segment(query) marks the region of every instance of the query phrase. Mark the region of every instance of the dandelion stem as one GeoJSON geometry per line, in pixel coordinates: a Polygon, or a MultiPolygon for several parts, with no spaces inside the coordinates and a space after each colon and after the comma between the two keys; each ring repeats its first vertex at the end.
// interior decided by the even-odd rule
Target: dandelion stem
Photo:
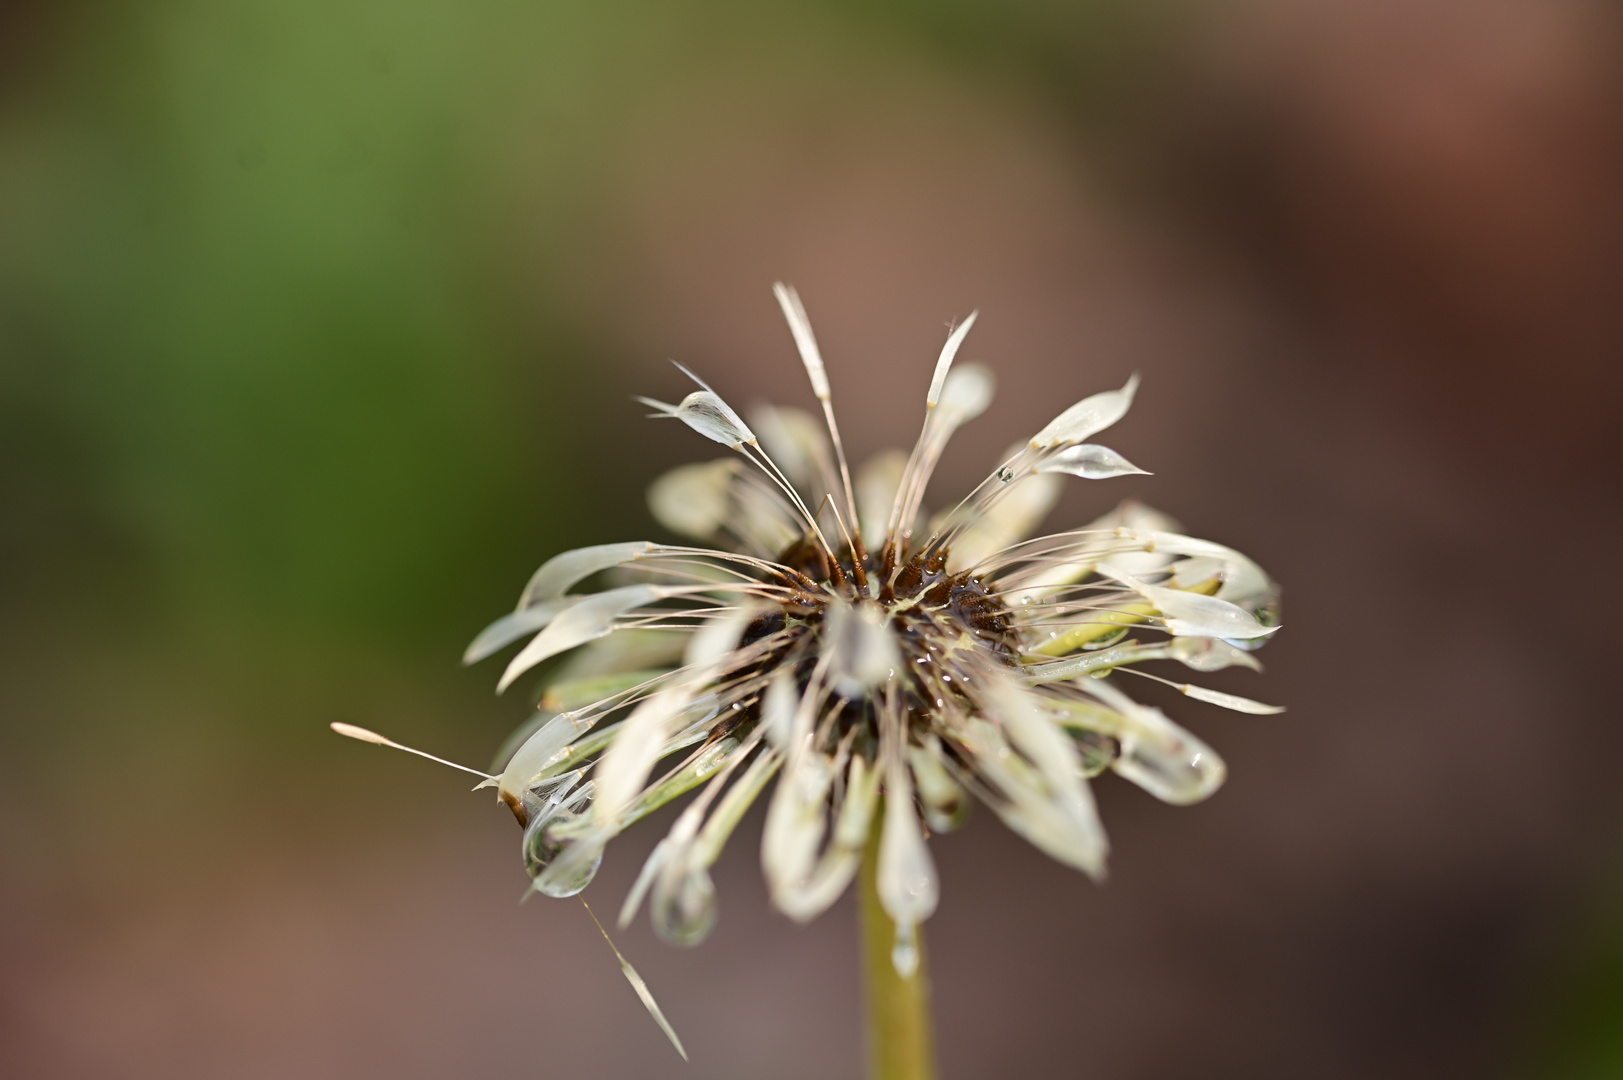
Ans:
{"type": "Polygon", "coordinates": [[[869,1080],[935,1080],[936,1070],[927,970],[921,930],[917,931],[918,965],[911,976],[904,978],[896,972],[892,959],[896,926],[881,905],[876,885],[880,827],[885,815],[877,811],[862,865],[860,899],[865,993],[868,1015],[869,1080]]]}

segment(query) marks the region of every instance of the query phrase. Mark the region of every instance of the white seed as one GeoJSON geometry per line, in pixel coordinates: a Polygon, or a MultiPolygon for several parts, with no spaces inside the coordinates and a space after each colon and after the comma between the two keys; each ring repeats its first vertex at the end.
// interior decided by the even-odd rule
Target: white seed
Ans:
{"type": "Polygon", "coordinates": [[[720,662],[738,646],[742,634],[760,613],[759,607],[751,603],[742,603],[733,609],[712,617],[692,633],[686,652],[685,663],[691,666],[708,668],[720,662]]]}
{"type": "Polygon", "coordinates": [[[1249,612],[1235,604],[1218,598],[1144,583],[1109,563],[1100,563],[1097,568],[1102,575],[1113,578],[1144,597],[1160,611],[1168,631],[1179,636],[1201,636],[1243,640],[1265,637],[1277,631],[1279,626],[1264,626],[1249,612]]]}
{"type": "Polygon", "coordinates": [[[743,420],[722,398],[711,390],[705,389],[691,393],[675,406],[649,398],[639,397],[635,399],[657,410],[658,415],[674,417],[705,437],[736,450],[747,444],[756,444],[756,437],[743,420]]]}
{"type": "MultiPolygon", "coordinates": [[[[862,539],[869,550],[877,550],[884,541],[888,519],[905,471],[908,458],[906,453],[895,449],[883,451],[866,461],[857,471],[855,486],[862,539]]],[[[903,522],[901,528],[906,531],[913,523],[903,522]]]]}
{"type": "Polygon", "coordinates": [[[822,359],[806,313],[797,293],[793,288],[782,283],[775,283],[773,289],[793,336],[816,397],[822,402],[830,398],[830,386],[822,359]]]}
{"type": "Polygon", "coordinates": [[[1248,652],[1218,638],[1185,637],[1176,639],[1168,645],[1168,654],[1193,670],[1208,672],[1221,670],[1231,666],[1242,666],[1261,672],[1262,666],[1258,660],[1248,652]]]}
{"type": "Polygon", "coordinates": [[[795,714],[800,704],[801,697],[792,672],[787,669],[780,669],[773,678],[767,689],[762,706],[762,719],[769,743],[780,750],[785,750],[790,743],[795,714]]]}
{"type": "Polygon", "coordinates": [[[543,629],[563,610],[579,601],[580,597],[559,597],[514,612],[497,619],[484,629],[467,648],[463,657],[463,665],[470,665],[491,655],[519,638],[543,629]]]}
{"type": "Polygon", "coordinates": [[[850,699],[859,698],[886,681],[901,663],[888,621],[888,612],[877,603],[865,602],[851,605],[835,598],[828,605],[824,646],[830,658],[829,675],[836,692],[850,699]]]}
{"type": "Polygon", "coordinates": [[[966,364],[957,368],[947,377],[937,413],[941,429],[937,436],[943,443],[959,426],[981,415],[993,400],[996,385],[995,378],[990,370],[978,364],[966,364]]]}
{"type": "Polygon", "coordinates": [[[1148,475],[1145,470],[1140,469],[1114,450],[1098,444],[1078,444],[1064,449],[1040,462],[1036,467],[1039,473],[1062,473],[1088,479],[1104,479],[1137,474],[1148,475]]]}
{"type": "Polygon", "coordinates": [[[1285,712],[1284,706],[1269,705],[1244,697],[1188,684],[1177,684],[1177,688],[1187,696],[1236,711],[1258,715],[1271,715],[1285,712]]]}
{"type": "Polygon", "coordinates": [[[949,370],[964,339],[976,320],[978,312],[972,312],[967,318],[952,330],[940,354],[927,395],[927,408],[934,409],[941,400],[948,378],[949,370]]]}
{"type": "Polygon", "coordinates": [[[1221,567],[1223,582],[1216,595],[1219,599],[1244,606],[1254,606],[1272,598],[1275,592],[1273,584],[1261,567],[1248,557],[1230,547],[1162,530],[1135,529],[1123,534],[1144,541],[1147,546],[1158,552],[1203,560],[1185,571],[1181,562],[1174,567],[1174,582],[1182,587],[1210,579],[1209,573],[1204,579],[1198,576],[1214,562],[1221,567]]]}
{"type": "Polygon", "coordinates": [[[570,587],[594,573],[634,561],[640,556],[654,550],[658,546],[646,541],[634,541],[585,547],[565,552],[551,558],[536,571],[523,591],[518,607],[519,612],[535,604],[560,598],[570,587]]]}
{"type": "Polygon", "coordinates": [[[1139,380],[1135,373],[1121,389],[1093,395],[1078,402],[1065,410],[1029,441],[1032,449],[1050,448],[1079,443],[1119,421],[1130,408],[1139,380]]]}
{"type": "Polygon", "coordinates": [[[729,491],[737,478],[741,464],[736,458],[723,458],[715,461],[678,466],[659,477],[648,489],[647,498],[651,513],[662,525],[682,535],[708,541],[726,524],[732,512],[729,491]]]}
{"type": "Polygon", "coordinates": [[[557,754],[579,734],[593,726],[594,721],[581,719],[567,712],[555,716],[544,724],[519,747],[505,767],[498,783],[498,793],[508,801],[520,799],[532,780],[554,761],[557,754]]]}
{"type": "Polygon", "coordinates": [[[505,689],[519,676],[545,659],[611,633],[616,620],[633,609],[665,596],[667,591],[648,585],[633,585],[614,589],[590,596],[566,609],[512,659],[498,684],[498,692],[505,689]]]}
{"type": "Polygon", "coordinates": [[[879,846],[876,885],[881,905],[897,924],[917,925],[934,913],[938,900],[938,882],[935,868],[923,836],[920,822],[913,808],[911,784],[907,769],[899,759],[886,770],[886,791],[884,817],[879,846]]]}
{"type": "Polygon", "coordinates": [[[605,753],[596,770],[598,794],[593,806],[593,818],[606,827],[616,826],[621,813],[630,807],[659,757],[671,732],[672,723],[690,704],[691,684],[684,683],[661,692],[639,704],[624,723],[619,735],[605,753]]]}
{"type": "Polygon", "coordinates": [[[1111,769],[1163,801],[1177,805],[1186,805],[1201,801],[1215,792],[1226,779],[1226,765],[1209,746],[1167,718],[1160,710],[1138,704],[1106,680],[1084,680],[1078,685],[1111,707],[1120,727],[1112,733],[1122,745],[1120,754],[1111,769]]]}
{"type": "Polygon", "coordinates": [[[824,806],[834,775],[831,760],[820,753],[804,751],[792,755],[779,780],[767,812],[762,841],[762,866],[775,906],[785,907],[782,898],[801,888],[811,873],[818,848],[826,831],[824,806]]]}

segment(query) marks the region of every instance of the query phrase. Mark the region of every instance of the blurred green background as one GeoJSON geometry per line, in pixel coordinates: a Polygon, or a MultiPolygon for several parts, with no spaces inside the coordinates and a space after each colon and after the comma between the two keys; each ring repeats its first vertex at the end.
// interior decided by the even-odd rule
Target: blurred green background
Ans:
{"type": "MultiPolygon", "coordinates": [[[[1133,458],[1180,482],[1134,491],[1258,557],[1287,584],[1287,631],[1273,666],[1290,717],[1234,736],[1236,779],[1254,794],[1177,817],[1115,797],[1124,860],[1101,901],[978,821],[945,888],[984,898],[944,910],[938,935],[945,1075],[1623,1076],[1623,907],[1611,886],[1622,797],[1599,763],[1619,746],[1599,680],[1610,653],[1582,624],[1533,643],[1520,605],[1546,607],[1579,576],[1609,604],[1615,505],[1620,167],[1618,18],[1602,3],[1014,3],[597,4],[151,0],[0,8],[0,1060],[7,1075],[437,1075],[493,1067],[609,1077],[676,1067],[577,912],[518,910],[512,827],[445,776],[337,742],[325,725],[347,719],[480,766],[525,707],[490,695],[496,670],[457,668],[461,647],[559,549],[652,533],[640,492],[665,466],[706,449],[642,422],[626,395],[671,390],[665,355],[701,363],[731,398],[805,398],[766,289],[780,275],[806,295],[860,451],[908,441],[940,325],[978,305],[1009,403],[945,470],[956,481],[1065,401],[1146,370],[1133,458]],[[1185,898],[1141,916],[1143,941],[1175,924],[1203,946],[1148,954],[1109,927],[1144,894],[1185,898]],[[1401,674],[1370,671],[1372,641],[1451,640],[1458,663],[1400,653],[1401,674]],[[1133,878],[1134,830],[1172,871],[1133,878]],[[982,936],[1030,912],[1039,940],[982,936]],[[1369,940],[1407,943],[1363,970],[1369,940]]],[[[727,931],[693,954],[627,936],[705,1075],[845,1075],[857,1064],[856,968],[843,908],[804,932],[766,913],[747,838],[728,853],[727,931]]],[[[606,865],[601,907],[615,903],[640,859],[606,865]]]]}

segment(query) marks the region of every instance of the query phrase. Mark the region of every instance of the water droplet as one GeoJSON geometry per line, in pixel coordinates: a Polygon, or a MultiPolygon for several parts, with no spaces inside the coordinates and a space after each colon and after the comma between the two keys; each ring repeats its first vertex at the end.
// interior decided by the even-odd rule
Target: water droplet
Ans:
{"type": "Polygon", "coordinates": [[[525,830],[522,847],[526,871],[535,881],[536,890],[551,897],[568,897],[579,893],[590,883],[601,864],[603,849],[602,843],[594,840],[558,840],[555,834],[557,827],[575,820],[575,814],[564,812],[539,815],[533,818],[525,830]]]}
{"type": "Polygon", "coordinates": [[[913,923],[898,923],[896,927],[896,935],[892,953],[893,966],[898,975],[905,979],[913,976],[918,969],[919,957],[913,923]]]}
{"type": "Polygon", "coordinates": [[[968,818],[971,805],[967,796],[938,804],[924,804],[922,808],[924,821],[933,833],[945,833],[957,830],[968,818]]]}
{"type": "Polygon", "coordinates": [[[996,475],[1002,483],[1010,483],[1014,478],[1014,474],[1012,470],[1006,466],[999,468],[996,475]]]}
{"type": "Polygon", "coordinates": [[[1123,739],[1120,756],[1111,764],[1116,772],[1166,802],[1183,805],[1200,801],[1208,797],[1220,787],[1226,776],[1226,766],[1215,753],[1192,738],[1166,737],[1123,739]]]}
{"type": "Polygon", "coordinates": [[[527,812],[527,824],[520,844],[526,869],[532,878],[538,877],[552,862],[563,848],[565,842],[553,839],[553,826],[573,820],[590,804],[594,785],[590,783],[578,788],[574,787],[579,778],[578,772],[547,782],[524,794],[524,806],[527,812]]]}
{"type": "Polygon", "coordinates": [[[1120,753],[1120,744],[1114,737],[1091,731],[1074,732],[1082,768],[1085,776],[1092,777],[1100,774],[1116,760],[1120,753]]]}
{"type": "Polygon", "coordinates": [[[551,863],[535,880],[536,891],[551,897],[560,898],[573,896],[584,890],[591,882],[601,864],[603,853],[603,843],[593,840],[579,840],[566,843],[551,863]]]}
{"type": "Polygon", "coordinates": [[[706,937],[717,921],[718,905],[713,883],[707,871],[701,867],[695,867],[681,874],[679,879],[669,890],[656,886],[652,900],[651,911],[654,927],[663,939],[674,945],[689,946],[697,944],[706,937]]]}
{"type": "Polygon", "coordinates": [[[522,850],[526,872],[533,878],[538,876],[547,868],[562,849],[563,844],[553,842],[547,834],[547,826],[551,823],[544,819],[531,821],[524,834],[522,850]]]}

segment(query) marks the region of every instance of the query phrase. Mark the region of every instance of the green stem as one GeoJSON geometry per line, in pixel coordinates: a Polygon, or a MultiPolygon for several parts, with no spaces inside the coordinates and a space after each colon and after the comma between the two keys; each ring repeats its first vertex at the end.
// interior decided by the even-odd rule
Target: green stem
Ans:
{"type": "Polygon", "coordinates": [[[880,829],[885,815],[876,809],[874,828],[867,845],[861,871],[860,897],[866,1002],[868,1014],[869,1074],[871,1080],[935,1080],[936,1070],[925,951],[921,928],[917,931],[918,967],[907,979],[897,974],[891,959],[896,927],[881,905],[876,886],[880,829]]]}

